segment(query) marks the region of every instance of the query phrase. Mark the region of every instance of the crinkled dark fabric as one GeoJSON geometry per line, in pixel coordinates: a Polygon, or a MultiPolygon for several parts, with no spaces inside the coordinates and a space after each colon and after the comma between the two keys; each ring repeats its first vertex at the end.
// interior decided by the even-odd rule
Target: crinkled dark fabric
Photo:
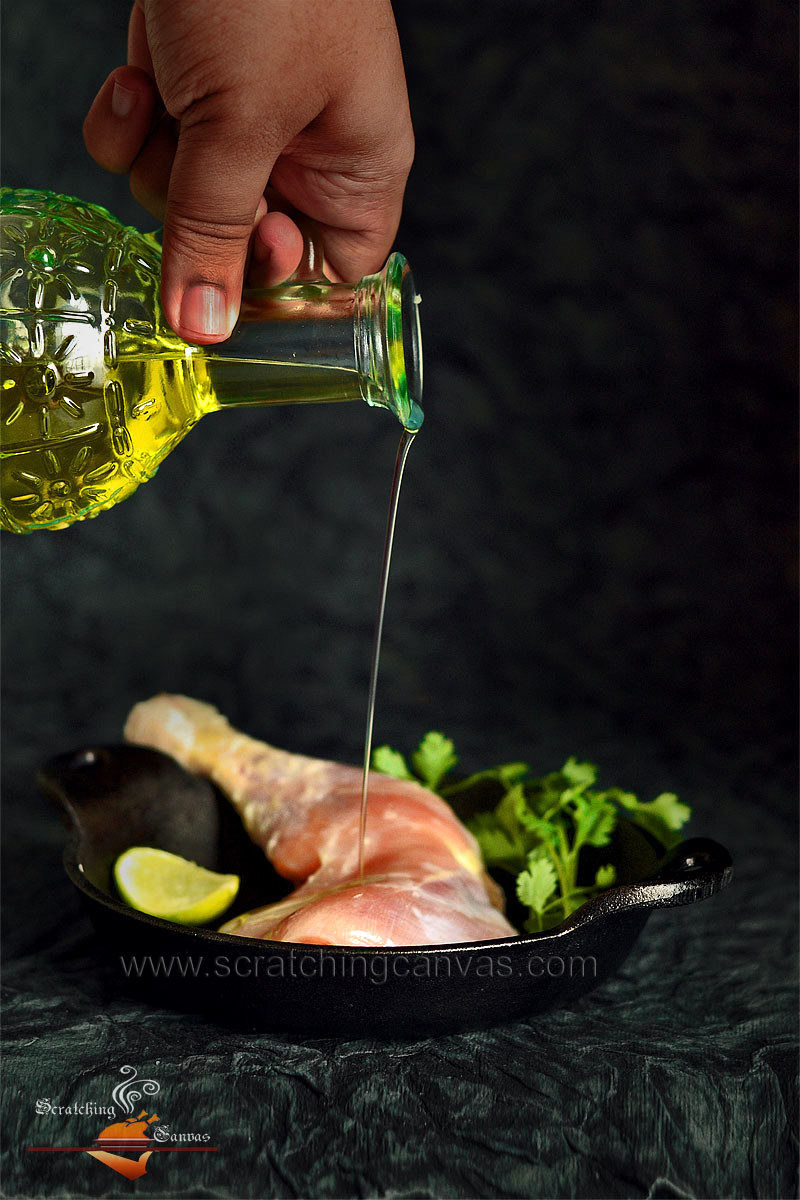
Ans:
{"type": "MultiPolygon", "coordinates": [[[[786,1197],[796,1195],[796,1122],[793,512],[792,135],[794,84],[789,6],[776,3],[467,4],[417,0],[399,13],[418,136],[418,156],[398,244],[414,263],[423,300],[428,421],[410,457],[397,538],[376,729],[378,739],[408,748],[430,726],[455,737],[466,769],[522,756],[544,771],[574,753],[600,763],[603,779],[652,795],[673,788],[695,809],[691,832],[720,839],[735,855],[735,886],[707,904],[655,914],[619,976],[568,1008],[486,1032],[389,1045],[244,1034],[126,999],[106,965],[60,866],[61,826],[31,784],[36,765],[51,753],[90,741],[117,740],[130,704],[166,687],[212,701],[247,731],[296,750],[357,762],[385,506],[396,434],[389,418],[364,407],[230,412],[205,419],[133,500],[71,532],[6,540],[3,555],[5,882],[4,1188],[6,1195],[290,1197],[786,1197]],[[161,1155],[135,1186],[85,1155],[28,1153],[28,1145],[69,1144],[98,1132],[91,1119],[35,1115],[35,1100],[105,1102],[125,1063],[161,1082],[159,1101],[174,1127],[210,1131],[219,1153],[161,1155]]],[[[4,181],[78,193],[146,226],[121,179],[107,177],[84,157],[79,122],[104,74],[123,56],[125,5],[27,3],[5,6],[4,181]]]]}

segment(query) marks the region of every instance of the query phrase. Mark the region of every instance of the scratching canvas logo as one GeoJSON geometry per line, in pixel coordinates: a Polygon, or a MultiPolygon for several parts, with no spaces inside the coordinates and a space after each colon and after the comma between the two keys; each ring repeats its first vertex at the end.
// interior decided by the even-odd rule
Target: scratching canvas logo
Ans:
{"type": "MultiPolygon", "coordinates": [[[[90,1145],[29,1146],[29,1152],[75,1152],[84,1153],[131,1181],[145,1175],[155,1153],[198,1151],[215,1152],[218,1147],[210,1145],[211,1138],[208,1133],[174,1131],[170,1124],[164,1122],[158,1112],[139,1107],[142,1101],[159,1095],[161,1085],[155,1079],[139,1077],[136,1068],[126,1064],[119,1069],[123,1079],[112,1089],[110,1103],[99,1104],[93,1100],[63,1104],[55,1103],[49,1097],[37,1099],[35,1106],[37,1115],[77,1116],[99,1116],[116,1118],[97,1133],[90,1145]]],[[[149,1107],[156,1108],[155,1102],[149,1099],[149,1107]]]]}

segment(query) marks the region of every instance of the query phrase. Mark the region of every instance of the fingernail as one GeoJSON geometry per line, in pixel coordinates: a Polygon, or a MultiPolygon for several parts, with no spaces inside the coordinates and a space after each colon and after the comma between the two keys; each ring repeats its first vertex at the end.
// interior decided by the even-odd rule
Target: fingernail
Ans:
{"type": "Polygon", "coordinates": [[[254,225],[257,225],[267,212],[267,204],[265,198],[262,196],[258,204],[254,218],[254,225]]]}
{"type": "Polygon", "coordinates": [[[183,296],[180,313],[182,326],[188,332],[203,336],[219,337],[228,332],[228,318],[225,294],[223,290],[211,284],[198,284],[188,287],[183,296]]]}
{"type": "Polygon", "coordinates": [[[138,97],[136,91],[126,88],[119,83],[115,82],[112,90],[111,103],[112,114],[118,118],[127,118],[132,111],[136,103],[138,97]]]}

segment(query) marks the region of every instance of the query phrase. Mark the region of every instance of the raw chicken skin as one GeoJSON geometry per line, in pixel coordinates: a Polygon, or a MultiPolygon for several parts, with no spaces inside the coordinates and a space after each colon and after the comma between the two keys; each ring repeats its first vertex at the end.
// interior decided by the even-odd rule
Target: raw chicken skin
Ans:
{"type": "Polygon", "coordinates": [[[190,771],[210,777],[231,800],[252,840],[262,848],[279,873],[300,886],[286,899],[230,920],[221,931],[257,938],[311,944],[372,947],[448,944],[517,936],[499,909],[502,893],[484,872],[477,843],[444,801],[417,783],[370,774],[363,881],[358,876],[358,848],[362,771],[354,767],[287,753],[235,731],[214,707],[185,697],[162,695],[134,706],[126,725],[127,740],[169,753],[190,771]]]}

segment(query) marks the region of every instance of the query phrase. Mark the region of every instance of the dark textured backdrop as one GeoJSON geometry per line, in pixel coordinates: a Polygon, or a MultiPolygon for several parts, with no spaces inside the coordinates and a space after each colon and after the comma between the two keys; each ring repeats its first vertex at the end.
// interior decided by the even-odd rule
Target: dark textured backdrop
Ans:
{"type": "MultiPolygon", "coordinates": [[[[647,794],[674,788],[695,808],[692,831],[721,839],[736,857],[736,887],[709,905],[656,916],[621,976],[568,1011],[484,1033],[401,1047],[234,1036],[202,1021],[139,1007],[118,995],[58,863],[62,832],[30,782],[37,763],[57,749],[118,735],[130,704],[164,687],[211,700],[252,733],[305,752],[357,760],[384,510],[396,432],[386,416],[360,407],[233,412],[206,419],[133,500],[71,532],[4,539],[3,636],[5,852],[5,1192],[14,1195],[128,1195],[131,1186],[91,1161],[23,1153],[23,1146],[64,1131],[33,1115],[34,1098],[103,1095],[122,1062],[157,1075],[188,1123],[200,1116],[226,1149],[214,1162],[160,1163],[137,1190],[179,1196],[786,1196],[795,1195],[794,510],[794,88],[792,6],[771,0],[484,5],[415,0],[399,13],[419,146],[398,246],[413,260],[423,301],[428,422],[411,455],[399,522],[376,736],[406,747],[432,725],[455,736],[467,767],[518,756],[548,770],[572,752],[597,760],[606,778],[647,794]]],[[[4,182],[79,193],[148,228],[122,180],[103,175],[84,154],[79,125],[98,84],[123,53],[126,13],[120,3],[31,0],[4,7],[4,182]]]]}

